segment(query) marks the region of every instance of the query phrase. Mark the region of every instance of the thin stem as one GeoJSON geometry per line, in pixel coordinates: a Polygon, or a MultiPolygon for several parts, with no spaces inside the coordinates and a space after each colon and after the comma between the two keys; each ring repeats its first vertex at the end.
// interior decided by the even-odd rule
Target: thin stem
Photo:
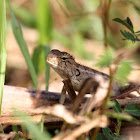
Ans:
{"type": "Polygon", "coordinates": [[[121,120],[119,119],[117,119],[118,124],[117,127],[116,131],[116,135],[119,136],[119,134],[121,126],[121,120]]]}
{"type": "Polygon", "coordinates": [[[1,29],[0,42],[0,117],[1,115],[1,109],[3,94],[4,85],[5,79],[6,63],[6,59],[7,55],[6,50],[5,38],[6,30],[6,11],[5,0],[2,0],[0,3],[2,6],[1,10],[0,8],[1,13],[0,11],[2,17],[1,20],[1,25],[0,29],[1,27],[0,31],[1,29]]]}
{"type": "MultiPolygon", "coordinates": [[[[113,0],[108,0],[108,2],[105,0],[103,1],[105,2],[101,1],[100,0],[101,6],[103,9],[102,18],[102,22],[104,33],[104,47],[107,48],[108,48],[108,44],[107,33],[108,21],[109,17],[109,13],[112,1],[113,0]]],[[[100,112],[102,116],[104,114],[107,104],[107,102],[110,96],[112,89],[113,75],[112,77],[113,73],[111,66],[109,66],[110,79],[108,92],[102,108],[101,112],[100,112]]],[[[100,130],[99,126],[98,128],[95,129],[93,133],[92,140],[95,140],[97,135],[100,130]]]]}

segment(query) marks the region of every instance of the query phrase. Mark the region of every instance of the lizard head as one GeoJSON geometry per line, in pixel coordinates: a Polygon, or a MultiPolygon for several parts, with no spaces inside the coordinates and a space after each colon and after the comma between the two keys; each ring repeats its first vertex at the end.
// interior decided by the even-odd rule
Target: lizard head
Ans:
{"type": "Polygon", "coordinates": [[[75,63],[75,61],[73,57],[68,53],[66,52],[62,52],[58,50],[54,49],[53,51],[52,49],[46,59],[46,62],[58,73],[61,77],[65,77],[63,76],[69,74],[69,72],[72,67],[75,63]]]}

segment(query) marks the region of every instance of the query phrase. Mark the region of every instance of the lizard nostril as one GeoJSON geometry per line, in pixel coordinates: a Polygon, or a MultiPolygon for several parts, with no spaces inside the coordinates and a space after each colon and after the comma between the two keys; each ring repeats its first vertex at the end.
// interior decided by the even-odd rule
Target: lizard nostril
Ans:
{"type": "Polygon", "coordinates": [[[54,55],[53,54],[49,54],[46,59],[47,63],[48,62],[54,58],[54,55]]]}
{"type": "Polygon", "coordinates": [[[55,56],[53,54],[49,54],[47,57],[47,60],[49,58],[53,58],[55,56]]]}

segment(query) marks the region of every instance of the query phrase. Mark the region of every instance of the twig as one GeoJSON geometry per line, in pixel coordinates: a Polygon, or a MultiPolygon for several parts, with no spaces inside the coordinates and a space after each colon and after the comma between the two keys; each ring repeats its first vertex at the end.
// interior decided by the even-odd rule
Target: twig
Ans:
{"type": "MultiPolygon", "coordinates": [[[[57,104],[59,103],[60,95],[60,93],[49,92],[45,91],[39,91],[40,92],[38,98],[36,98],[37,92],[38,92],[37,90],[33,89],[24,88],[11,86],[4,86],[3,100],[2,105],[2,117],[0,118],[0,122],[4,124],[10,123],[12,124],[18,122],[19,124],[19,121],[14,121],[15,118],[12,116],[13,110],[13,108],[16,108],[29,114],[33,116],[35,121],[38,122],[39,122],[41,117],[39,117],[43,111],[44,110],[40,110],[40,115],[37,111],[35,114],[35,110],[39,108],[37,107],[45,107],[57,104]],[[34,112],[31,111],[34,109],[34,112]]],[[[123,106],[124,106],[131,103],[138,104],[140,104],[140,97],[136,97],[138,98],[124,99],[119,99],[118,101],[122,107],[123,106]]],[[[50,122],[59,121],[61,120],[56,117],[48,116],[46,121],[44,122],[50,122]]],[[[68,97],[69,96],[66,96],[66,100],[64,106],[67,106],[65,107],[70,108],[72,104],[68,97]]],[[[82,104],[84,104],[87,100],[89,98],[85,97],[84,98],[82,101],[82,104]]]]}
{"type": "MultiPolygon", "coordinates": [[[[124,93],[121,94],[121,95],[119,95],[110,99],[111,101],[115,99],[121,98],[124,97],[130,93],[134,91],[137,91],[139,93],[138,89],[140,88],[140,85],[135,85],[135,84],[129,85],[127,86],[128,91],[125,91],[125,89],[124,89],[124,93]],[[128,89],[128,86],[130,86],[130,89],[128,89]]],[[[122,92],[123,92],[123,91],[122,92]]]]}
{"type": "MultiPolygon", "coordinates": [[[[108,48],[108,43],[107,34],[107,30],[109,17],[109,13],[112,1],[113,0],[107,0],[109,1],[104,0],[104,1],[101,0],[100,3],[100,7],[102,10],[102,17],[101,17],[104,33],[104,47],[107,48],[108,48]]],[[[112,71],[111,67],[109,67],[110,75],[110,80],[108,92],[104,103],[102,108],[101,115],[104,114],[105,109],[107,104],[107,101],[110,96],[112,88],[111,86],[113,78],[112,77],[112,71]]],[[[93,140],[97,138],[96,137],[100,129],[98,126],[93,133],[92,138],[93,140]]]]}
{"type": "Polygon", "coordinates": [[[69,140],[76,140],[76,138],[82,134],[87,132],[91,130],[92,128],[99,127],[103,127],[107,126],[108,122],[107,117],[104,115],[99,115],[101,116],[96,116],[95,118],[85,123],[81,124],[81,126],[79,126],[79,127],[75,129],[70,132],[71,131],[66,131],[65,133],[61,133],[57,136],[52,139],[54,140],[58,140],[62,139],[69,140]]]}
{"type": "Polygon", "coordinates": [[[125,106],[129,104],[140,104],[140,97],[136,97],[138,98],[125,99],[117,99],[117,100],[121,106],[125,106]]]}
{"type": "Polygon", "coordinates": [[[89,89],[93,88],[94,90],[94,92],[96,92],[96,88],[97,89],[99,85],[94,79],[88,78],[88,79],[84,81],[86,82],[84,82],[81,90],[74,102],[71,110],[73,111],[71,112],[76,112],[80,104],[81,102],[82,104],[82,101],[85,95],[88,91],[89,89]]]}

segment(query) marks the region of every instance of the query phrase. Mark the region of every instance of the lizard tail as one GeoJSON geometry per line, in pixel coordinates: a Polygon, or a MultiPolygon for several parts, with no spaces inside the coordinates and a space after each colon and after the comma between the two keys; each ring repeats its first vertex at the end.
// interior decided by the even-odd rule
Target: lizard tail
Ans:
{"type": "Polygon", "coordinates": [[[119,93],[121,94],[115,97],[111,98],[111,100],[117,99],[123,97],[124,97],[130,93],[134,91],[137,91],[140,95],[139,88],[140,90],[140,85],[139,85],[132,83],[131,84],[121,87],[120,86],[119,93]]]}

